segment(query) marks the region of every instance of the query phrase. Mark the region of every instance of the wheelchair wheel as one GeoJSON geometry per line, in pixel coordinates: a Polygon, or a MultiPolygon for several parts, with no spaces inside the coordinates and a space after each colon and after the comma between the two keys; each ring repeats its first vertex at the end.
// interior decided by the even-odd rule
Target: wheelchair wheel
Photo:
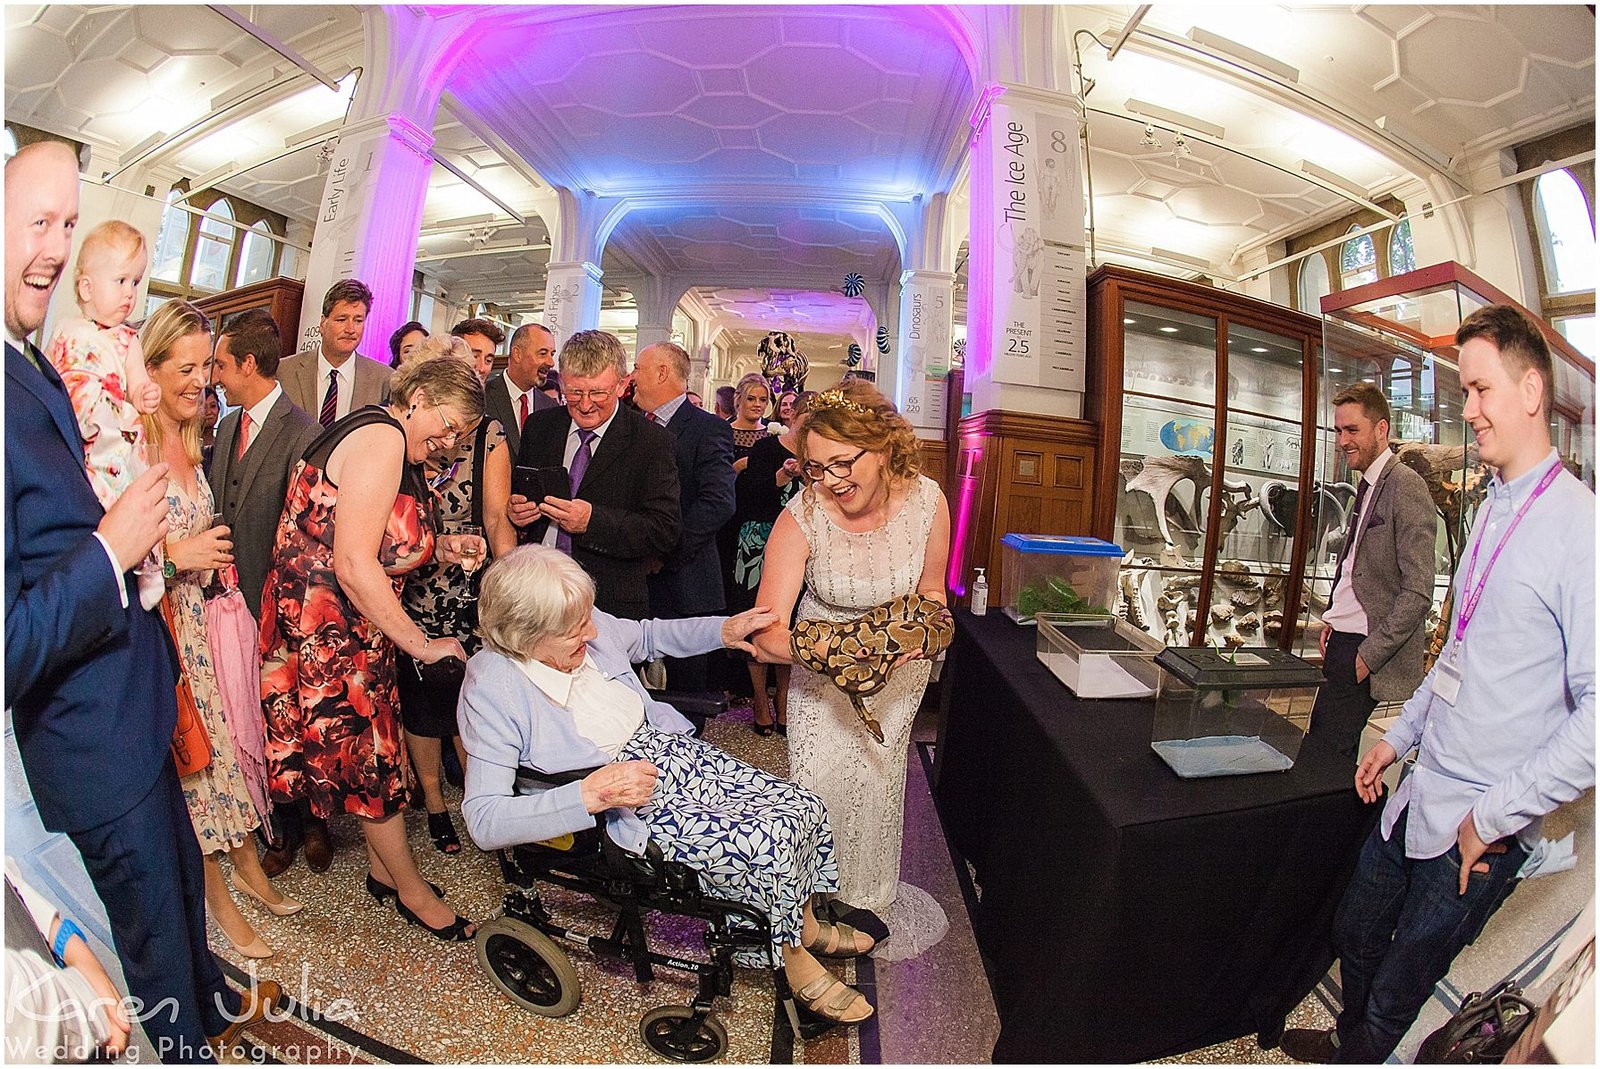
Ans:
{"type": "Polygon", "coordinates": [[[577,1008],[581,995],[578,977],[565,952],[538,929],[522,921],[503,916],[478,927],[475,938],[479,961],[496,987],[510,999],[533,1013],[548,1017],[565,1017],[577,1008]]]}
{"type": "Polygon", "coordinates": [[[695,1029],[691,1031],[688,1023],[694,1012],[691,1007],[683,1005],[665,1005],[645,1013],[640,1025],[640,1035],[645,1044],[656,1053],[673,1060],[683,1062],[704,1062],[714,1060],[727,1050],[728,1038],[724,1026],[714,1017],[708,1017],[695,1029]]]}

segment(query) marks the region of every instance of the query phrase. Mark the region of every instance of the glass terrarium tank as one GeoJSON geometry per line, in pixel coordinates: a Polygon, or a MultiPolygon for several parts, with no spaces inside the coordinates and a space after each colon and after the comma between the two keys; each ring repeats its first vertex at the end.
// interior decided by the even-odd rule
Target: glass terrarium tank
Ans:
{"type": "Polygon", "coordinates": [[[1038,628],[1036,655],[1078,698],[1147,698],[1156,694],[1161,674],[1154,661],[1163,647],[1143,630],[1107,615],[1072,615],[1040,613],[1034,617],[1038,628]]]}
{"type": "Polygon", "coordinates": [[[1283,771],[1294,766],[1322,678],[1321,669],[1292,654],[1273,648],[1237,649],[1227,652],[1212,648],[1165,648],[1155,660],[1163,672],[1153,723],[1152,748],[1180,777],[1191,778],[1283,771]]]}
{"type": "Polygon", "coordinates": [[[1031,623],[1035,615],[1042,612],[1079,615],[1109,615],[1114,600],[1123,551],[1119,546],[1088,537],[1007,533],[1002,539],[1003,607],[1008,616],[1020,623],[1031,623]]]}

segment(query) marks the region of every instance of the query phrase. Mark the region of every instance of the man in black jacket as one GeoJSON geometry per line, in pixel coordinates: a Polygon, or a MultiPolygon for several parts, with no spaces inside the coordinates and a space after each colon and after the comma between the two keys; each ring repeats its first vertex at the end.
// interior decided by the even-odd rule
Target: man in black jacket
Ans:
{"type": "Polygon", "coordinates": [[[671,433],[636,413],[619,407],[627,373],[622,342],[610,333],[594,330],[575,333],[562,347],[559,366],[566,407],[531,413],[523,428],[517,463],[521,467],[568,469],[573,492],[572,499],[549,495],[538,501],[513,493],[507,514],[519,531],[519,541],[548,544],[571,554],[596,581],[596,607],[620,618],[643,619],[650,613],[646,579],[677,546],[680,531],[678,474],[671,433]]]}
{"type": "MultiPolygon", "coordinates": [[[[720,613],[725,606],[716,534],[732,518],[735,508],[732,431],[729,424],[687,401],[687,382],[690,366],[687,351],[668,341],[645,347],[636,357],[634,400],[645,417],[673,434],[679,480],[681,533],[677,545],[649,580],[651,615],[662,618],[682,618],[720,613]]],[[[681,659],[667,658],[668,683],[674,690],[705,691],[707,655],[681,659]]]]}

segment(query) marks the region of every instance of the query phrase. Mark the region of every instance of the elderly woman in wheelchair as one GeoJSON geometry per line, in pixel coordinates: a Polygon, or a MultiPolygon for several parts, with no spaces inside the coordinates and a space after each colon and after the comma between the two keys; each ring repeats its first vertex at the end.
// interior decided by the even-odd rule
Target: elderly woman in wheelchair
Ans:
{"type": "Polygon", "coordinates": [[[701,883],[718,897],[751,906],[769,919],[772,947],[759,963],[740,953],[740,964],[767,965],[780,961],[794,994],[811,1012],[837,1024],[855,1024],[870,1017],[874,1009],[861,994],[833,977],[812,954],[849,958],[872,949],[870,937],[847,926],[819,920],[812,911],[811,896],[837,890],[838,872],[826,809],[813,793],[745,764],[689,734],[691,724],[670,706],[651,699],[631,667],[659,656],[687,657],[724,647],[753,651],[745,638],[776,619],[761,607],[733,617],[630,621],[594,610],[594,581],[569,557],[554,549],[529,544],[495,562],[484,576],[479,603],[480,629],[486,647],[469,662],[458,713],[469,760],[462,811],[473,839],[486,851],[546,840],[594,827],[601,813],[609,839],[633,855],[645,856],[647,844],[697,870],[701,883]],[[595,766],[595,772],[561,786],[530,788],[518,771],[554,774],[595,766]]]}

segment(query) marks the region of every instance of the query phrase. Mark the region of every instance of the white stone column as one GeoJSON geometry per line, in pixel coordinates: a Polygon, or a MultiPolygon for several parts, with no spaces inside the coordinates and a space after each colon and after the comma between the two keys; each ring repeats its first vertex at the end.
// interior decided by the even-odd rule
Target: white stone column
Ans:
{"type": "Polygon", "coordinates": [[[551,261],[547,269],[547,283],[543,323],[553,334],[558,347],[576,331],[596,328],[599,322],[602,270],[590,261],[551,261]]]}
{"type": "Polygon", "coordinates": [[[905,271],[900,278],[899,329],[896,350],[895,403],[922,438],[940,438],[944,434],[945,378],[948,372],[953,322],[953,273],[938,271],[905,271]]]}
{"type": "Polygon", "coordinates": [[[311,349],[318,343],[318,325],[324,293],[336,281],[353,277],[362,281],[374,292],[361,352],[387,364],[386,342],[393,330],[410,319],[413,273],[421,217],[432,167],[432,135],[404,115],[391,114],[356,124],[343,130],[330,165],[316,221],[315,238],[309,259],[301,318],[301,335],[296,348],[311,349]]]}
{"type": "Polygon", "coordinates": [[[672,322],[676,301],[670,293],[665,281],[651,275],[629,281],[638,313],[635,354],[650,345],[671,340],[672,322]]]}

